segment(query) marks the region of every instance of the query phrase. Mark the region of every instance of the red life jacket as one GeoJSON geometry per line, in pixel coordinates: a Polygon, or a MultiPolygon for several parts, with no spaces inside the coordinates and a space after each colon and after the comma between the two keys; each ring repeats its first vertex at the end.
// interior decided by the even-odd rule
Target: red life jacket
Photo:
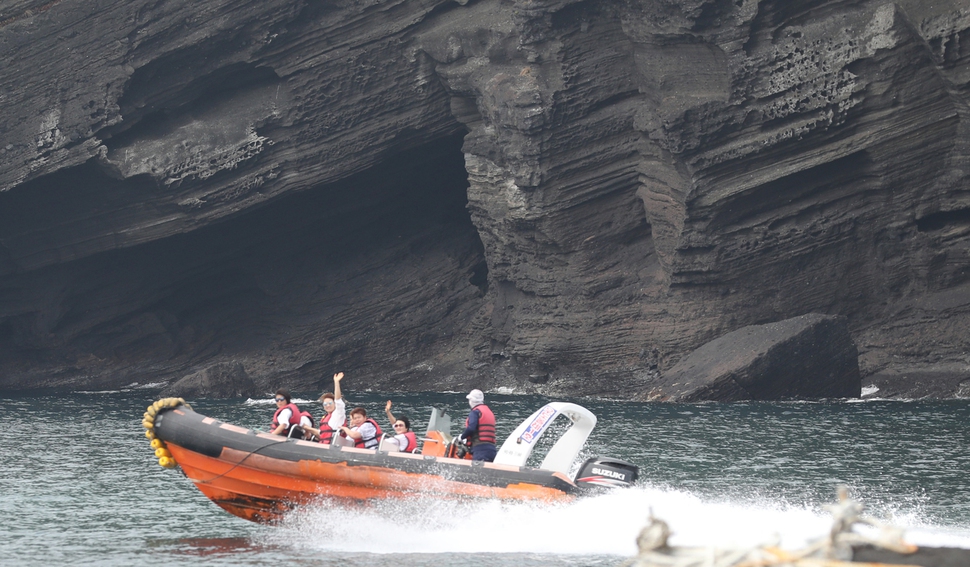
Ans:
{"type": "Polygon", "coordinates": [[[361,439],[355,440],[355,448],[376,448],[380,444],[378,440],[382,434],[382,431],[378,423],[372,418],[366,418],[365,423],[371,423],[375,428],[376,432],[374,437],[364,438],[362,434],[361,439]]]}
{"type": "MultiPolygon", "coordinates": [[[[319,442],[325,444],[331,444],[336,431],[328,423],[332,413],[328,413],[321,418],[319,432],[320,430],[320,438],[319,442]]],[[[345,436],[345,434],[341,431],[339,436],[345,436]]],[[[346,418],[343,425],[344,426],[348,425],[347,424],[346,418]]]]}
{"type": "MultiPolygon", "coordinates": [[[[494,415],[490,409],[485,404],[481,404],[472,409],[472,411],[478,411],[480,415],[478,422],[478,427],[476,431],[472,433],[470,441],[472,446],[482,443],[496,444],[495,421],[494,415]]],[[[465,428],[467,429],[469,420],[466,417],[465,428]]]]}
{"type": "Polygon", "coordinates": [[[310,427],[314,427],[314,421],[310,412],[306,411],[307,410],[302,410],[300,413],[300,417],[306,417],[309,419],[310,423],[310,427]]]}
{"type": "Polygon", "coordinates": [[[417,439],[415,433],[412,431],[408,431],[403,435],[408,439],[408,443],[406,447],[401,450],[405,452],[412,453],[417,447],[417,439]]]}
{"type": "Polygon", "coordinates": [[[290,427],[294,425],[299,425],[301,415],[301,411],[296,404],[291,402],[286,405],[277,409],[273,417],[271,429],[274,430],[280,425],[278,418],[279,414],[285,409],[290,409],[291,412],[285,431],[289,431],[290,427]]]}

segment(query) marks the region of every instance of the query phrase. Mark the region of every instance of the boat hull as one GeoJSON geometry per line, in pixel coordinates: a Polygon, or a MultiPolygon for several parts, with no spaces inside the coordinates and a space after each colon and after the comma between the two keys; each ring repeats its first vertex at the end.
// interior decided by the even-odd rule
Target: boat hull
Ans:
{"type": "Polygon", "coordinates": [[[181,469],[203,494],[228,512],[245,519],[258,522],[275,522],[294,507],[325,498],[357,502],[420,497],[493,498],[508,500],[562,501],[574,498],[578,488],[564,474],[553,471],[426,455],[351,448],[289,439],[228,424],[198,414],[184,406],[159,412],[155,419],[154,434],[164,442],[181,469]]]}

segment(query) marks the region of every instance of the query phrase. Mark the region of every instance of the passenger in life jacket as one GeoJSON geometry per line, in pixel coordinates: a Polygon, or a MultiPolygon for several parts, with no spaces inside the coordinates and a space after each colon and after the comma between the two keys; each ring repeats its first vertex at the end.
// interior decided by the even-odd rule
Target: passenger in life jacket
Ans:
{"type": "Polygon", "coordinates": [[[366,410],[362,407],[356,407],[351,411],[350,418],[350,427],[342,427],[341,430],[349,438],[354,440],[356,448],[376,449],[379,445],[380,437],[382,433],[380,426],[374,419],[367,417],[366,410]]]}
{"type": "Polygon", "coordinates": [[[410,428],[410,421],[406,416],[400,415],[396,418],[391,412],[392,403],[389,399],[386,404],[385,412],[393,428],[393,433],[389,432],[384,434],[386,442],[380,447],[384,450],[393,451],[414,452],[417,448],[417,438],[414,432],[410,428]]]}
{"type": "Polygon", "coordinates": [[[467,396],[471,410],[466,418],[465,429],[459,437],[460,441],[470,443],[473,460],[492,462],[497,454],[495,426],[496,422],[493,412],[484,403],[484,393],[478,389],[473,389],[467,396]]]}
{"type": "Polygon", "coordinates": [[[277,390],[274,397],[277,407],[271,425],[271,432],[277,435],[288,436],[290,432],[291,427],[300,425],[301,412],[297,405],[291,402],[291,397],[289,391],[282,388],[277,390]]]}
{"type": "Polygon", "coordinates": [[[347,425],[345,403],[342,397],[340,383],[344,376],[343,372],[334,374],[334,393],[324,393],[318,400],[322,402],[325,415],[320,419],[320,429],[312,428],[308,429],[311,435],[319,439],[319,443],[328,444],[353,444],[340,433],[340,429],[347,425]],[[347,443],[341,443],[341,441],[347,441],[347,443]]]}
{"type": "MultiPolygon", "coordinates": [[[[311,413],[306,410],[300,410],[300,421],[299,425],[303,432],[302,438],[308,440],[314,437],[308,429],[312,429],[315,424],[311,413]]],[[[292,435],[293,430],[291,430],[291,437],[292,435]]]]}

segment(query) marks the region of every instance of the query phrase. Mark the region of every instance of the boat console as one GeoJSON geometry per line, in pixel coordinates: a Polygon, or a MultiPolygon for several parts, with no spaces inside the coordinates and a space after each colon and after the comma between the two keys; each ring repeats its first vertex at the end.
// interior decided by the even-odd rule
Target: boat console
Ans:
{"type": "MultiPolygon", "coordinates": [[[[503,443],[494,460],[495,464],[524,467],[538,445],[539,440],[549,431],[554,422],[566,419],[569,425],[547,451],[538,468],[558,472],[568,476],[570,470],[597,422],[595,415],[584,407],[569,402],[551,402],[542,407],[521,423],[503,443]]],[[[638,467],[632,463],[609,457],[597,456],[586,460],[578,470],[573,480],[577,487],[588,490],[606,489],[634,485],[639,473],[638,467]]],[[[425,438],[424,453],[452,457],[462,454],[460,449],[456,452],[450,430],[451,420],[443,410],[434,408],[425,438]]]]}

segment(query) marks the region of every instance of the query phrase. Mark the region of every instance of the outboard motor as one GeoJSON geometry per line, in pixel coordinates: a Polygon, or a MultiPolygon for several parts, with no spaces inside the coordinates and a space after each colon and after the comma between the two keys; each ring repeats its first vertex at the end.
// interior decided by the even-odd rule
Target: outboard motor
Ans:
{"type": "Polygon", "coordinates": [[[579,487],[585,489],[600,489],[632,486],[638,477],[639,469],[636,465],[622,460],[608,457],[597,456],[586,460],[580,468],[574,479],[575,484],[579,487]]]}

